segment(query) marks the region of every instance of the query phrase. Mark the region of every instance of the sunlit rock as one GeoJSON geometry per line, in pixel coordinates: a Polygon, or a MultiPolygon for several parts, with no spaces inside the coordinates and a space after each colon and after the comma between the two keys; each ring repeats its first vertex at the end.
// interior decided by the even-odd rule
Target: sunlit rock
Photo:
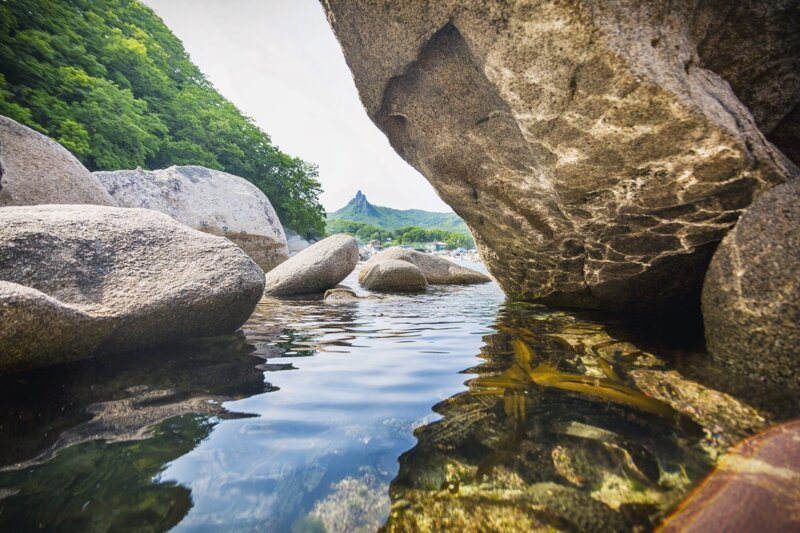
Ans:
{"type": "Polygon", "coordinates": [[[226,237],[241,247],[264,271],[268,271],[288,258],[287,243],[283,228],[268,198],[256,186],[244,179],[224,172],[197,166],[174,166],[166,169],[152,171],[140,170],[121,170],[110,172],[97,172],[93,174],[108,191],[120,207],[153,209],[167,214],[180,222],[200,231],[226,237]]]}
{"type": "Polygon", "coordinates": [[[186,338],[234,332],[249,316],[264,290],[263,271],[229,240],[192,230],[164,214],[149,210],[80,205],[0,207],[0,371],[42,366],[114,352],[128,351],[186,338]]]}
{"type": "Polygon", "coordinates": [[[752,205],[718,247],[706,277],[702,300],[707,346],[714,359],[742,373],[770,381],[800,385],[800,179],[776,187],[761,197],[752,205]]]}
{"type": "Polygon", "coordinates": [[[279,296],[321,293],[337,285],[354,270],[358,262],[359,256],[357,241],[352,237],[344,235],[333,235],[314,244],[295,255],[274,269],[267,273],[265,294],[279,296]]]}
{"type": "Polygon", "coordinates": [[[114,206],[114,201],[100,184],[94,179],[89,171],[65,148],[53,140],[9,118],[0,116],[0,207],[5,206],[47,204],[90,204],[114,206]]]}
{"type": "Polygon", "coordinates": [[[626,310],[662,310],[695,304],[712,251],[753,198],[798,172],[796,167],[763,136],[790,138],[800,97],[798,33],[792,3],[759,1],[744,4],[667,2],[589,3],[573,0],[554,3],[461,1],[409,2],[327,0],[323,4],[345,54],[366,111],[400,155],[427,177],[438,193],[468,223],[490,271],[509,295],[557,305],[626,310]]]}

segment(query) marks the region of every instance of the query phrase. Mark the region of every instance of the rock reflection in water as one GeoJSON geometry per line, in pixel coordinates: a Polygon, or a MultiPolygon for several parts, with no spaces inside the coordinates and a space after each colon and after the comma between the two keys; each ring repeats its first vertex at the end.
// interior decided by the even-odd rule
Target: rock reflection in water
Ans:
{"type": "Polygon", "coordinates": [[[179,523],[191,507],[190,490],[177,484],[156,479],[167,463],[194,449],[211,431],[216,419],[249,416],[224,410],[222,402],[272,390],[256,366],[258,362],[242,334],[209,339],[201,339],[162,349],[73,363],[0,378],[0,400],[4,406],[0,418],[0,531],[54,530],[63,531],[102,531],[126,529],[165,530],[179,523]]]}
{"type": "Polygon", "coordinates": [[[134,352],[0,377],[0,401],[4,407],[0,412],[0,469],[20,468],[28,462],[46,460],[65,447],[88,440],[122,441],[142,438],[153,425],[169,417],[190,413],[243,416],[226,412],[221,405],[223,401],[255,395],[272,389],[256,366],[259,360],[252,355],[253,349],[242,334],[191,341],[157,350],[134,352]]]}
{"type": "Polygon", "coordinates": [[[537,307],[511,305],[499,316],[498,333],[484,337],[483,363],[467,373],[478,375],[468,382],[469,390],[451,397],[433,408],[444,418],[417,430],[418,444],[400,458],[400,472],[391,485],[392,511],[384,529],[391,531],[432,530],[523,530],[545,528],[586,531],[650,529],[710,470],[717,455],[732,442],[758,430],[768,421],[765,414],[731,397],[680,377],[665,361],[610,333],[606,325],[537,307]]]}

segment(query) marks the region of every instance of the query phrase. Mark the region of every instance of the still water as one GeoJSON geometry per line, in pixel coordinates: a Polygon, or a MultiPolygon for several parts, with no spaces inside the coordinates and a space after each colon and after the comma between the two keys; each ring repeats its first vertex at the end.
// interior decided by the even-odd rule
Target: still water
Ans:
{"type": "MultiPolygon", "coordinates": [[[[553,529],[571,531],[652,529],[711,468],[719,455],[732,443],[798,411],[793,395],[738,380],[711,366],[680,334],[634,336],[629,328],[610,321],[528,305],[506,303],[497,285],[433,287],[421,295],[365,295],[357,304],[328,305],[316,299],[264,300],[239,334],[0,378],[0,531],[373,531],[380,527],[395,531],[553,529]]],[[[355,273],[344,283],[356,288],[355,273]]]]}

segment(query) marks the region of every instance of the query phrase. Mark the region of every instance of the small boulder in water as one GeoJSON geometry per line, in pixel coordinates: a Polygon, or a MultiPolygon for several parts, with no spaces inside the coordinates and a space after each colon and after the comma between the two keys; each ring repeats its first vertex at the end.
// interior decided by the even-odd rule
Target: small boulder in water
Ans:
{"type": "Polygon", "coordinates": [[[428,284],[425,277],[420,269],[412,263],[393,259],[386,260],[365,264],[359,275],[359,283],[364,287],[370,290],[404,292],[425,290],[428,284]]]}
{"type": "Polygon", "coordinates": [[[0,208],[0,372],[38,367],[117,352],[129,351],[192,337],[209,336],[233,332],[250,316],[264,288],[264,273],[238,246],[223,238],[196,231],[157,211],[83,205],[45,205],[0,208]]]}
{"type": "Polygon", "coordinates": [[[323,302],[330,304],[346,304],[358,302],[358,297],[354,291],[349,287],[342,285],[327,290],[324,295],[323,302]]]}
{"type": "Polygon", "coordinates": [[[359,255],[357,241],[352,237],[344,235],[333,235],[308,247],[267,273],[265,294],[279,296],[321,293],[337,285],[353,271],[358,262],[359,255]]]}
{"type": "Polygon", "coordinates": [[[444,258],[431,254],[425,253],[410,249],[397,247],[391,247],[375,255],[367,263],[372,264],[388,260],[396,260],[408,262],[417,267],[423,274],[428,284],[468,284],[483,283],[491,281],[489,277],[475,270],[458,265],[444,258]]]}

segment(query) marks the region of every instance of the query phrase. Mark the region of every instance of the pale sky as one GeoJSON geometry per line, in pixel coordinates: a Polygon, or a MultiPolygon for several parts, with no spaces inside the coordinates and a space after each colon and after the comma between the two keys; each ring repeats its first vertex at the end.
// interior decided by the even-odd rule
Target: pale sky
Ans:
{"type": "Polygon", "coordinates": [[[416,208],[434,211],[451,211],[422,176],[395,153],[385,137],[367,117],[338,43],[317,0],[143,0],[153,8],[183,43],[192,59],[221,93],[255,121],[283,151],[319,165],[323,206],[329,211],[341,208],[360,188],[372,203],[400,209],[416,208]]]}

